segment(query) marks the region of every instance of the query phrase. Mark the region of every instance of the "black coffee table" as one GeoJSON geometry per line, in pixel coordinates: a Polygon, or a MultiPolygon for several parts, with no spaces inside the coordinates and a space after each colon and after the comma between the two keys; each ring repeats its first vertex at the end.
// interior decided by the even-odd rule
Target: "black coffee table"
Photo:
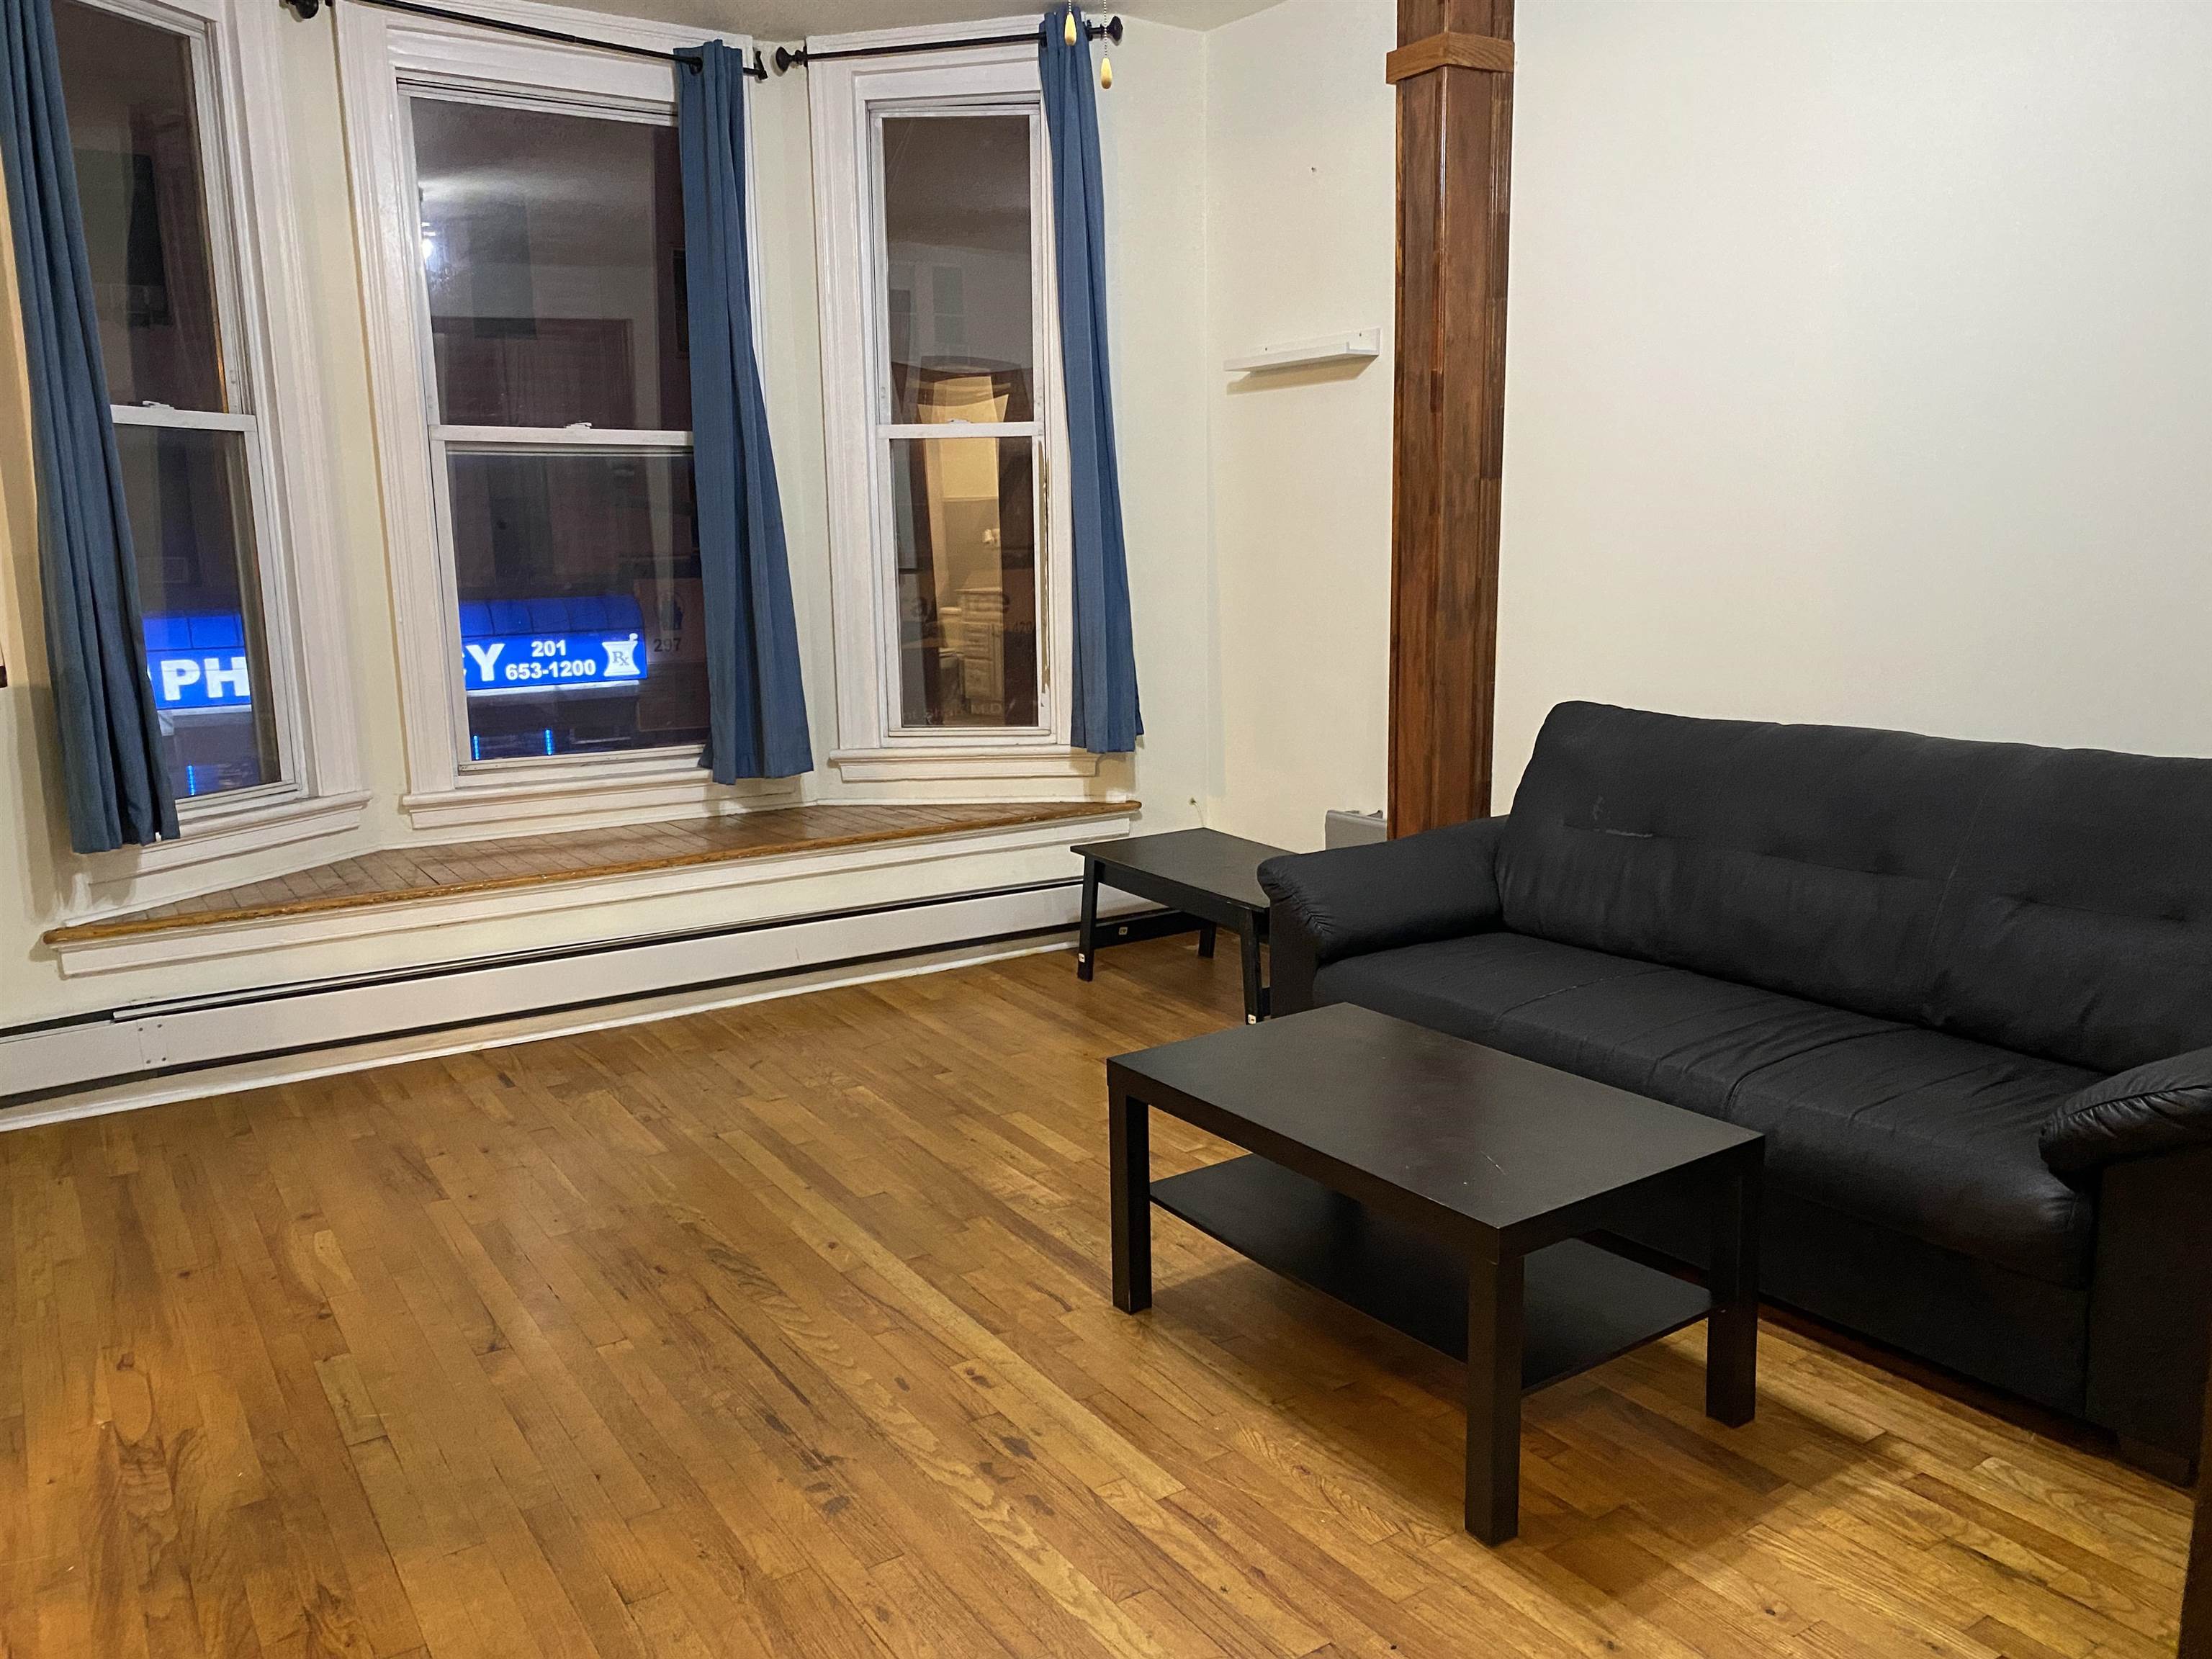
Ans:
{"type": "Polygon", "coordinates": [[[1239,937],[1247,1024],[1258,1022],[1267,1013],[1267,992],[1261,975],[1260,946],[1267,941],[1269,901],[1257,881],[1258,865],[1285,850],[1204,828],[1080,844],[1071,848],[1084,859],[1084,883],[1077,964],[1079,979],[1091,980],[1099,947],[1197,930],[1200,956],[1212,956],[1217,927],[1229,927],[1239,937]],[[1097,896],[1102,884],[1170,907],[1166,912],[1097,923],[1097,896]]]}
{"type": "Polygon", "coordinates": [[[1465,1525],[1482,1542],[1501,1543],[1517,1531],[1520,1396],[1702,1319],[1708,1322],[1706,1414],[1732,1426],[1750,1421],[1755,1407],[1757,1214],[1764,1141],[1757,1133],[1352,1006],[1334,1006],[1109,1060],[1114,1292],[1116,1307],[1135,1314],[1152,1304],[1150,1204],[1156,1204],[1263,1265],[1329,1294],[1449,1354],[1468,1359],[1465,1525]],[[1711,1216],[1714,1266],[1703,1288],[1586,1242],[1626,1206],[1658,1201],[1702,1206],[1711,1216]],[[1150,1182],[1147,1107],[1164,1111],[1257,1154],[1150,1182]]]}

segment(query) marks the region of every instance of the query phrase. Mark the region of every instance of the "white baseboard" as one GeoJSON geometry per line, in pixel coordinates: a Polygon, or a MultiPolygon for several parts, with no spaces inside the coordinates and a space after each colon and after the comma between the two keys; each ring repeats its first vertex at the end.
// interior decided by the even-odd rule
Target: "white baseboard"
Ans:
{"type": "MultiPolygon", "coordinates": [[[[113,1011],[106,1016],[0,1036],[0,1131],[93,1115],[419,1058],[678,1016],[693,1012],[1065,946],[1079,911],[1079,884],[1068,881],[578,951],[563,951],[113,1011]]],[[[1141,902],[1104,891],[1101,915],[1145,908],[1141,902]]]]}

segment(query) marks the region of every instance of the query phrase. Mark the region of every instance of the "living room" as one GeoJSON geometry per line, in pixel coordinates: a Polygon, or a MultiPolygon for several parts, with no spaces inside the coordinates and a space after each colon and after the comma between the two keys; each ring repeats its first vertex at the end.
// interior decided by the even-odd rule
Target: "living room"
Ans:
{"type": "Polygon", "coordinates": [[[2212,743],[2191,696],[2212,520],[2197,456],[2212,434],[2212,14],[2197,4],[1740,0],[1171,0],[1014,14],[988,1],[6,0],[9,252],[0,400],[0,1653],[2002,1654],[2212,1653],[2189,1550],[2212,1314],[2204,822],[2212,743]]]}

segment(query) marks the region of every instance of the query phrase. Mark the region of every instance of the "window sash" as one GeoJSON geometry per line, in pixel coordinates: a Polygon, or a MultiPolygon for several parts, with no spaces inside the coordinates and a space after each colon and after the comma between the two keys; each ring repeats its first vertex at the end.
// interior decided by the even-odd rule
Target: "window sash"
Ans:
{"type": "Polygon", "coordinates": [[[217,368],[225,402],[231,412],[250,412],[254,407],[256,379],[246,349],[245,306],[240,277],[243,227],[234,184],[223,89],[229,84],[216,49],[216,32],[229,26],[228,17],[193,6],[171,6],[156,0],[75,0],[78,3],[180,38],[186,43],[193,106],[194,132],[216,325],[217,368]]]}
{"type": "MultiPolygon", "coordinates": [[[[453,503],[452,453],[550,452],[579,455],[691,454],[694,447],[690,432],[602,432],[593,429],[441,426],[431,428],[432,487],[439,544],[440,574],[444,592],[447,698],[459,732],[470,732],[468,693],[461,665],[460,599],[453,503]]],[[[612,759],[634,765],[698,755],[696,743],[633,747],[606,755],[524,756],[476,759],[471,748],[464,745],[457,759],[457,770],[464,777],[495,777],[505,774],[543,774],[548,767],[585,767],[612,759]]]]}
{"type": "MultiPolygon", "coordinates": [[[[444,697],[455,739],[453,772],[457,781],[514,774],[542,775],[555,769],[583,775],[612,763],[624,766],[665,765],[682,757],[698,761],[698,744],[683,744],[627,749],[611,754],[475,759],[472,753],[467,690],[461,664],[460,604],[452,490],[452,451],[566,451],[580,453],[691,453],[695,439],[689,430],[601,428],[586,422],[552,428],[456,424],[441,422],[428,271],[417,264],[410,277],[425,438],[428,460],[437,586],[441,596],[444,697]]],[[[398,107],[398,132],[409,200],[420,200],[420,173],[410,105],[416,99],[673,127],[673,110],[645,109],[611,96],[504,91],[400,71],[393,81],[398,107]]],[[[705,775],[701,762],[690,769],[705,775]]]]}
{"type": "Polygon", "coordinates": [[[871,460],[878,479],[875,549],[881,616],[890,620],[880,639],[886,737],[908,742],[981,744],[1001,741],[1036,742],[1053,732],[1048,633],[1052,613],[1050,493],[1051,467],[1048,445],[1033,423],[986,428],[950,423],[920,427],[880,428],[871,460]],[[1038,720],[1025,725],[928,726],[904,721],[901,574],[898,562],[891,450],[896,442],[910,439],[995,442],[1005,437],[1027,438],[1030,445],[1034,575],[1032,627],[1036,654],[1038,720]]]}
{"type": "Polygon", "coordinates": [[[1060,387],[1052,333],[1057,323],[1048,266],[1048,171],[1041,94],[951,94],[871,100],[866,106],[860,199],[867,262],[867,407],[872,413],[869,458],[872,561],[877,590],[878,720],[884,741],[890,747],[1024,745],[1049,740],[1056,731],[1051,500],[1060,387]],[[1031,421],[902,422],[892,418],[890,281],[884,135],[886,120],[1021,116],[1029,128],[1031,421]],[[900,591],[891,449],[898,440],[1026,439],[1031,443],[1035,575],[1033,595],[1037,708],[1036,722],[1020,726],[944,726],[911,723],[904,711],[900,591]]]}

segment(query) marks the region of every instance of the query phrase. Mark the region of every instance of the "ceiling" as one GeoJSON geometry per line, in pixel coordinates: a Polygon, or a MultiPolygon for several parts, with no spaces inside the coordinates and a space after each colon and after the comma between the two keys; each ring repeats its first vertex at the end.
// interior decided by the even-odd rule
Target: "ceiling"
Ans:
{"type": "MultiPolygon", "coordinates": [[[[1030,7],[1011,0],[597,0],[602,9],[671,21],[750,33],[763,41],[794,41],[810,35],[876,28],[968,21],[1024,15],[1030,7]]],[[[1119,6],[1086,5],[1100,17],[1118,13],[1133,24],[1147,21],[1193,29],[1209,29],[1264,9],[1279,0],[1131,0],[1119,6]]]]}

